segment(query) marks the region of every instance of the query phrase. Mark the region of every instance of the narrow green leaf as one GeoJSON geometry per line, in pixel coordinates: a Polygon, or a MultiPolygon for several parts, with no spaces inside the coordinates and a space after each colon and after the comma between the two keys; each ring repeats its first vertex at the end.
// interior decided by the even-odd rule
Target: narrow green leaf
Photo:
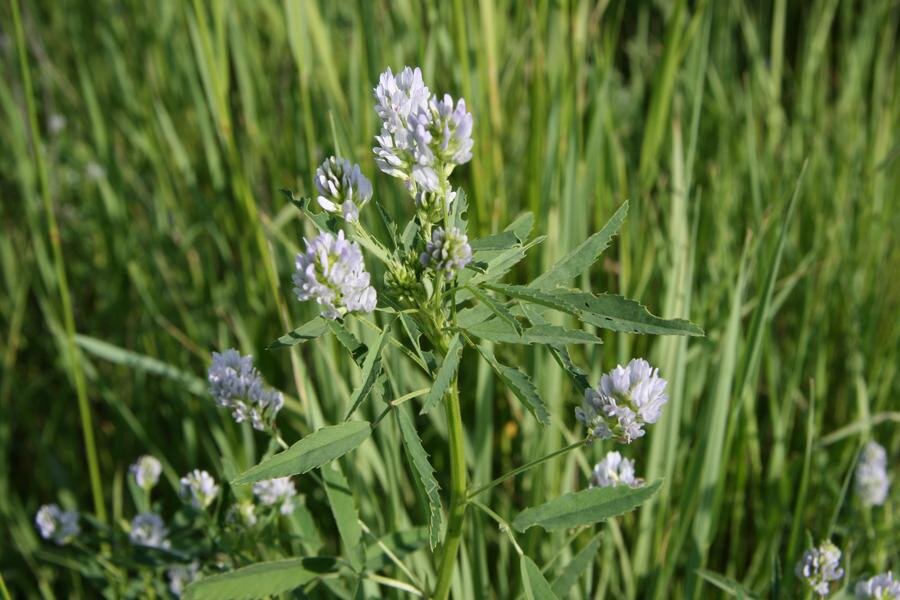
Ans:
{"type": "Polygon", "coordinates": [[[420,414],[425,414],[441,401],[457,371],[461,357],[462,346],[462,342],[457,332],[452,339],[442,363],[438,370],[433,384],[428,394],[425,398],[420,414]]]}
{"type": "Polygon", "coordinates": [[[327,319],[326,322],[328,328],[348,351],[356,364],[362,367],[366,356],[368,352],[368,347],[364,344],[339,321],[327,319]]]}
{"type": "MultiPolygon", "coordinates": [[[[380,538],[380,542],[395,556],[401,559],[421,549],[428,543],[429,537],[428,527],[416,527],[411,529],[388,534],[380,538]]],[[[368,547],[366,554],[366,568],[370,571],[380,571],[392,563],[391,559],[380,544],[373,544],[368,547]]]]}
{"type": "Polygon", "coordinates": [[[193,582],[186,587],[182,597],[186,600],[250,600],[285,593],[305,584],[321,575],[336,572],[337,566],[335,559],[327,557],[308,557],[257,563],[226,573],[205,577],[193,582]]]}
{"type": "Polygon", "coordinates": [[[550,415],[534,384],[528,375],[518,369],[504,365],[498,361],[490,349],[482,345],[473,345],[491,366],[510,391],[518,398],[540,423],[547,426],[550,422],[550,415]]]}
{"type": "Polygon", "coordinates": [[[520,240],[514,231],[506,230],[481,238],[471,241],[470,246],[473,251],[486,250],[504,250],[519,244],[520,240]]]}
{"type": "Polygon", "coordinates": [[[499,318],[504,321],[520,335],[522,332],[522,326],[506,307],[505,305],[497,301],[480,289],[474,286],[467,286],[467,288],[480,302],[484,304],[499,318]]]}
{"type": "Polygon", "coordinates": [[[524,555],[520,557],[520,568],[525,596],[529,600],[553,600],[558,598],[545,578],[539,567],[528,557],[524,555]]]}
{"type": "Polygon", "coordinates": [[[285,334],[270,344],[266,350],[288,347],[315,339],[328,332],[328,320],[321,317],[316,317],[290,332],[285,334]]]}
{"type": "Polygon", "coordinates": [[[325,484],[325,490],[338,530],[343,546],[343,550],[354,569],[358,571],[362,570],[364,553],[361,543],[362,530],[359,524],[359,516],[358,511],[353,493],[346,478],[343,474],[338,463],[324,464],[320,470],[325,484]]]}
{"type": "Polygon", "coordinates": [[[661,484],[661,479],[651,484],[637,488],[622,486],[602,488],[598,487],[565,494],[541,505],[523,510],[517,515],[512,524],[517,531],[524,531],[537,524],[548,531],[571,528],[595,523],[631,511],[656,493],[661,484]]]}
{"type": "Polygon", "coordinates": [[[511,223],[503,231],[512,231],[523,244],[530,236],[534,223],[534,214],[530,212],[526,212],[521,214],[511,223]]]}
{"type": "Polygon", "coordinates": [[[572,558],[557,578],[553,581],[551,586],[555,594],[561,597],[565,597],[581,575],[597,558],[597,554],[600,544],[600,534],[597,534],[589,543],[572,558]]]}
{"type": "Polygon", "coordinates": [[[76,334],[75,339],[76,343],[86,351],[105,360],[130,367],[139,371],[161,376],[179,382],[187,390],[199,396],[208,395],[208,387],[205,381],[191,373],[186,372],[174,366],[152,357],[130,351],[101,340],[86,335],[76,334]]]}
{"type": "Polygon", "coordinates": [[[281,191],[293,205],[301,211],[305,216],[311,220],[320,232],[334,232],[341,227],[336,218],[328,213],[323,212],[315,213],[310,210],[311,199],[307,198],[296,198],[291,190],[281,189],[281,191]]]}
{"type": "Polygon", "coordinates": [[[613,215],[600,231],[596,232],[557,262],[548,270],[530,283],[529,287],[545,289],[553,288],[559,285],[569,285],[578,276],[590,268],[605,250],[623,222],[628,211],[628,201],[625,201],[613,215]]]}
{"type": "MultiPolygon", "coordinates": [[[[548,347],[553,358],[559,365],[566,372],[576,391],[579,396],[583,395],[584,391],[591,386],[586,372],[575,364],[565,346],[553,344],[548,347]]],[[[525,304],[519,304],[525,317],[536,326],[551,324],[544,317],[536,307],[525,304]]]]}
{"type": "Polygon", "coordinates": [[[612,294],[597,295],[565,288],[557,288],[549,290],[540,290],[525,286],[490,283],[484,287],[512,297],[573,315],[585,322],[601,328],[630,333],[664,335],[683,335],[700,336],[704,335],[703,330],[691,322],[681,319],[664,319],[654,316],[642,305],[636,301],[612,294]]]}
{"type": "Polygon", "coordinates": [[[479,338],[495,342],[517,344],[537,344],[554,345],[577,344],[599,344],[603,341],[593,334],[580,330],[572,330],[556,325],[536,325],[525,329],[520,333],[516,332],[505,322],[498,319],[493,319],[465,329],[467,332],[479,338]]]}
{"type": "Polygon", "coordinates": [[[393,411],[395,415],[410,465],[417,475],[418,481],[427,500],[429,511],[429,543],[432,550],[436,548],[442,538],[443,518],[442,507],[439,492],[439,485],[434,476],[434,469],[428,460],[428,456],[416,431],[415,426],[405,410],[398,409],[393,411]]]}
{"type": "Polygon", "coordinates": [[[740,598],[757,598],[758,596],[739,582],[729,577],[703,569],[696,569],[696,573],[702,578],[717,588],[733,596],[740,598]]]}
{"type": "Polygon", "coordinates": [[[347,453],[360,445],[371,433],[371,424],[366,421],[347,421],[340,424],[322,428],[305,437],[286,450],[267,459],[238,476],[232,483],[236,485],[251,483],[267,479],[303,474],[347,453]]]}
{"type": "Polygon", "coordinates": [[[385,325],[374,348],[369,350],[362,366],[362,382],[360,386],[353,391],[350,400],[351,407],[344,420],[348,420],[364,400],[368,397],[380,375],[382,370],[382,366],[381,353],[389,338],[390,330],[393,318],[385,324],[385,325]]]}

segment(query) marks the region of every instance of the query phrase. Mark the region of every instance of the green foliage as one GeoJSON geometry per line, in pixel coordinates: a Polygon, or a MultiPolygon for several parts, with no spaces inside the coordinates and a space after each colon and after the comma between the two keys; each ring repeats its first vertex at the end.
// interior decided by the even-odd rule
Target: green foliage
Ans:
{"type": "Polygon", "coordinates": [[[338,568],[334,558],[314,557],[283,560],[257,563],[231,572],[205,577],[189,585],[185,590],[183,597],[187,600],[249,600],[287,592],[304,585],[321,575],[335,572],[338,568]]]}
{"type": "Polygon", "coordinates": [[[512,524],[518,531],[524,531],[533,526],[539,526],[548,531],[571,528],[596,523],[625,513],[632,510],[650,498],[656,493],[662,482],[657,481],[651,484],[635,488],[624,486],[591,488],[565,494],[541,505],[525,509],[516,516],[512,524]]]}

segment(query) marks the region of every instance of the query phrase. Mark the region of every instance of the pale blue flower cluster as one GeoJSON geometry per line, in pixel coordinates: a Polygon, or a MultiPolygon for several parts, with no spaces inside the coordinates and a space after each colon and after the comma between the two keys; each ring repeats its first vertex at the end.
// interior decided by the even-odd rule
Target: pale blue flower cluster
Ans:
{"type": "Polygon", "coordinates": [[[159,460],[152,456],[148,455],[143,455],[136,460],[130,467],[130,471],[137,485],[144,490],[149,491],[157,484],[162,471],[162,466],[159,460]]]}
{"type": "Polygon", "coordinates": [[[805,551],[795,570],[797,576],[803,579],[818,596],[824,597],[829,594],[831,583],[839,580],[843,576],[844,572],[840,566],[841,552],[830,540],[824,542],[817,547],[805,551]]]}
{"type": "Polygon", "coordinates": [[[634,461],[623,457],[616,451],[609,451],[601,461],[596,464],[593,470],[592,483],[592,487],[605,487],[628,486],[633,488],[640,487],[644,482],[635,476],[634,461]]]}
{"type": "Polygon", "coordinates": [[[856,490],[864,506],[880,506],[886,501],[890,485],[890,481],[887,471],[887,454],[885,448],[874,441],[869,441],[863,450],[856,471],[856,490]]]}
{"type": "Polygon", "coordinates": [[[181,597],[187,585],[197,579],[199,572],[199,563],[194,561],[186,565],[181,564],[170,567],[166,572],[167,577],[169,581],[169,591],[176,597],[181,597]]]}
{"type": "Polygon", "coordinates": [[[219,487],[212,476],[206,470],[195,469],[180,479],[181,491],[182,497],[198,510],[203,510],[209,506],[215,499],[219,492],[219,487]]]}
{"type": "Polygon", "coordinates": [[[375,309],[377,298],[375,289],[370,284],[370,275],[366,270],[361,251],[356,243],[345,238],[343,231],[339,231],[336,236],[330,233],[322,233],[312,240],[305,240],[306,251],[297,255],[295,260],[296,270],[293,277],[294,291],[300,301],[315,300],[320,306],[322,316],[331,319],[340,318],[349,313],[370,313],[375,309]]]}
{"type": "Polygon", "coordinates": [[[294,484],[289,477],[283,477],[260,481],[253,485],[253,493],[263,505],[272,506],[277,506],[282,514],[287,515],[292,513],[295,507],[295,498],[297,494],[294,484]]]}
{"type": "Polygon", "coordinates": [[[231,410],[233,418],[238,422],[249,421],[255,429],[262,431],[272,429],[277,414],[284,405],[282,393],[267,386],[253,364],[252,356],[241,356],[236,349],[229,349],[222,353],[213,352],[213,360],[208,372],[209,392],[218,404],[231,410]]]}
{"type": "Polygon", "coordinates": [[[892,572],[888,571],[874,576],[870,579],[858,582],[855,588],[855,596],[857,600],[900,600],[900,580],[894,579],[892,572]]]}
{"type": "Polygon", "coordinates": [[[340,214],[348,222],[354,222],[358,220],[360,211],[372,197],[372,187],[370,182],[361,172],[360,167],[343,158],[331,156],[327,159],[317,168],[314,181],[319,194],[316,201],[325,211],[340,214]]]}
{"type": "Polygon", "coordinates": [[[166,549],[170,547],[170,543],[168,539],[168,531],[162,518],[154,512],[145,512],[137,515],[131,520],[131,529],[129,535],[130,541],[135,545],[153,548],[166,549]]]}
{"type": "Polygon", "coordinates": [[[382,75],[375,90],[376,111],[382,122],[380,134],[376,136],[377,145],[374,149],[377,164],[384,173],[402,179],[412,192],[438,192],[455,166],[468,162],[472,156],[472,116],[466,109],[465,101],[461,99],[456,102],[447,94],[440,98],[432,94],[425,85],[419,68],[404,67],[396,77],[389,67],[382,75]]]}
{"type": "Polygon", "coordinates": [[[80,532],[80,527],[78,523],[79,515],[78,511],[65,511],[56,504],[48,504],[40,507],[36,514],[35,523],[41,536],[45,539],[51,540],[59,545],[65,545],[74,539],[80,532]]]}
{"type": "Polygon", "coordinates": [[[256,508],[252,500],[244,500],[234,504],[230,509],[228,517],[231,522],[240,524],[248,527],[252,527],[257,523],[256,508]]]}
{"type": "Polygon", "coordinates": [[[645,434],[644,425],[654,423],[659,419],[663,407],[668,400],[665,390],[668,381],[658,375],[658,370],[654,368],[644,359],[632,359],[625,368],[620,365],[608,373],[603,375],[597,388],[590,388],[585,391],[585,398],[582,406],[575,409],[576,418],[589,427],[591,436],[603,439],[614,438],[623,443],[628,444],[645,434]]]}
{"type": "Polygon", "coordinates": [[[432,239],[427,243],[426,250],[420,256],[420,261],[423,266],[430,266],[437,270],[445,272],[447,276],[451,278],[460,270],[472,261],[472,250],[467,237],[463,232],[453,226],[446,230],[437,226],[432,233],[432,239]]]}

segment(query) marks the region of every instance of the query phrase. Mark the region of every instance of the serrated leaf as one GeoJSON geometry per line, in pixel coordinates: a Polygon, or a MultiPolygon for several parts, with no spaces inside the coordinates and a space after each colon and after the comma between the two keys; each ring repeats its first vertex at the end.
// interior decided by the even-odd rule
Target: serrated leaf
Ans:
{"type": "Polygon", "coordinates": [[[703,330],[691,322],[681,319],[664,319],[654,316],[642,305],[636,301],[613,294],[604,294],[596,295],[566,288],[557,288],[549,290],[536,289],[529,286],[509,285],[497,283],[488,283],[483,286],[511,297],[545,306],[552,309],[570,314],[585,322],[601,328],[630,333],[664,335],[681,335],[700,336],[704,335],[703,330]]]}
{"type": "Polygon", "coordinates": [[[392,245],[394,249],[398,248],[400,235],[397,225],[395,222],[386,211],[380,202],[376,199],[374,203],[385,227],[386,228],[391,239],[392,245]]]}
{"type": "Polygon", "coordinates": [[[450,208],[450,212],[448,222],[448,227],[455,227],[466,234],[468,222],[467,223],[468,199],[463,189],[457,188],[455,197],[453,203],[450,208]]]}
{"type": "Polygon", "coordinates": [[[540,569],[529,556],[520,556],[520,569],[525,597],[529,600],[558,600],[558,596],[553,591],[540,569]]]}
{"type": "MultiPolygon", "coordinates": [[[[583,395],[584,391],[591,387],[587,373],[575,364],[565,346],[553,344],[547,347],[554,359],[567,374],[575,389],[578,396],[583,395]]],[[[526,318],[536,326],[550,324],[543,316],[536,307],[530,305],[520,304],[521,309],[526,318]]]]}
{"type": "Polygon", "coordinates": [[[272,456],[238,476],[232,483],[236,485],[251,483],[267,479],[303,474],[343,455],[359,446],[371,433],[371,424],[366,421],[347,421],[340,424],[319,429],[294,444],[286,450],[272,456]]]}
{"type": "Polygon", "coordinates": [[[529,284],[529,287],[546,289],[558,286],[571,284],[574,279],[593,265],[607,247],[623,222],[628,211],[628,201],[625,201],[602,228],[580,244],[564,257],[556,262],[550,269],[539,276],[529,284]]]}
{"type": "Polygon", "coordinates": [[[582,330],[572,330],[556,325],[536,325],[522,330],[521,334],[512,329],[507,323],[498,319],[493,319],[465,329],[468,333],[485,340],[502,343],[525,344],[561,345],[570,344],[599,344],[603,341],[593,334],[582,330]]]}
{"type": "Polygon", "coordinates": [[[401,238],[401,246],[407,250],[411,249],[414,245],[416,236],[419,230],[418,224],[414,221],[410,221],[404,229],[401,238]]]}
{"type": "Polygon", "coordinates": [[[597,487],[565,494],[541,505],[525,509],[516,516],[512,524],[517,531],[524,531],[535,525],[540,526],[548,531],[572,528],[591,524],[629,512],[653,496],[661,485],[661,479],[651,484],[637,488],[624,486],[608,487],[597,487]]]}
{"type": "Polygon", "coordinates": [[[547,426],[550,422],[550,415],[534,384],[528,375],[518,369],[504,365],[497,360],[491,350],[483,345],[473,345],[492,367],[500,379],[506,386],[525,406],[540,423],[547,426]]]}
{"type": "Polygon", "coordinates": [[[353,493],[346,478],[343,474],[338,463],[325,465],[320,469],[325,485],[325,490],[338,530],[343,546],[344,551],[355,570],[360,571],[364,563],[364,551],[360,543],[362,532],[359,522],[359,516],[358,511],[353,493]]]}
{"type": "Polygon", "coordinates": [[[600,544],[600,534],[598,534],[568,562],[563,570],[557,578],[552,582],[551,587],[555,594],[561,597],[565,597],[581,575],[593,562],[597,558],[597,554],[600,544]]]}
{"type": "Polygon", "coordinates": [[[462,346],[462,342],[457,332],[451,340],[443,360],[435,376],[434,382],[429,392],[425,398],[423,406],[419,414],[424,414],[430,411],[433,407],[439,403],[448,389],[457,371],[461,357],[462,346]]]}
{"type": "Polygon", "coordinates": [[[464,328],[473,326],[485,321],[494,314],[488,306],[480,303],[474,306],[460,310],[457,314],[457,324],[464,328]]]}
{"type": "Polygon", "coordinates": [[[270,344],[266,350],[288,347],[315,339],[325,334],[328,330],[328,321],[322,317],[316,317],[290,332],[285,334],[270,344]]]}
{"type": "Polygon", "coordinates": [[[356,364],[362,367],[366,356],[368,352],[368,347],[363,343],[341,323],[335,320],[326,320],[328,329],[333,333],[338,340],[348,351],[356,364]]]}
{"type": "Polygon", "coordinates": [[[428,460],[428,456],[416,431],[413,422],[404,410],[398,409],[394,411],[405,450],[411,466],[418,478],[419,483],[428,503],[429,513],[429,545],[433,551],[441,541],[443,522],[443,516],[438,483],[434,476],[434,469],[428,460]]]}
{"type": "Polygon", "coordinates": [[[305,216],[311,220],[320,232],[336,232],[340,225],[337,218],[330,214],[325,212],[315,213],[310,210],[311,199],[307,198],[296,198],[291,190],[281,189],[281,191],[293,205],[301,211],[305,216]]]}
{"type": "Polygon", "coordinates": [[[321,575],[336,572],[338,567],[335,559],[326,557],[308,557],[257,563],[226,573],[205,577],[191,583],[185,588],[182,598],[186,600],[248,600],[267,597],[284,593],[306,584],[321,575]]]}
{"type": "Polygon", "coordinates": [[[522,326],[505,305],[495,300],[488,294],[474,286],[466,288],[482,303],[489,308],[490,311],[500,319],[504,321],[518,333],[521,334],[522,330],[522,326]]]}
{"type": "Polygon", "coordinates": [[[486,250],[504,250],[521,243],[518,237],[514,231],[506,230],[481,238],[471,241],[470,246],[473,251],[486,250]]]}
{"type": "Polygon", "coordinates": [[[385,325],[374,347],[367,352],[362,368],[362,382],[359,387],[354,390],[351,396],[350,401],[351,407],[346,416],[345,420],[350,418],[363,401],[368,397],[380,375],[382,370],[382,365],[381,354],[383,349],[389,338],[390,329],[394,319],[390,319],[385,325]]]}
{"type": "Polygon", "coordinates": [[[526,212],[521,214],[511,223],[503,231],[512,231],[523,244],[529,237],[533,227],[534,221],[534,214],[530,212],[526,212]]]}

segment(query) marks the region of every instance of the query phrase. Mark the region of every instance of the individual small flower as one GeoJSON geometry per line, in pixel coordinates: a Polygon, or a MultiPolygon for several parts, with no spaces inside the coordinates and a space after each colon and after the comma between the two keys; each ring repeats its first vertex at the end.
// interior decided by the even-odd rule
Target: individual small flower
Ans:
{"type": "Polygon", "coordinates": [[[49,132],[53,135],[57,135],[65,129],[67,122],[66,118],[63,115],[56,113],[50,115],[47,123],[49,132]]]}
{"type": "Polygon", "coordinates": [[[890,485],[887,469],[887,454],[885,448],[876,442],[870,441],[863,450],[856,471],[856,490],[864,506],[881,506],[887,498],[890,485]]]}
{"type": "Polygon", "coordinates": [[[432,240],[427,243],[426,250],[420,256],[420,261],[423,266],[431,266],[438,270],[442,270],[451,278],[460,270],[472,261],[472,251],[466,235],[454,226],[446,230],[438,226],[432,233],[432,240]]]}
{"type": "Polygon", "coordinates": [[[871,599],[880,600],[900,600],[900,580],[895,580],[891,571],[873,576],[871,579],[858,582],[855,588],[855,596],[857,600],[871,599]]]}
{"type": "Polygon", "coordinates": [[[233,418],[238,422],[249,421],[255,429],[262,431],[272,429],[277,415],[284,403],[282,393],[265,385],[259,372],[254,368],[252,356],[242,356],[236,349],[229,349],[221,353],[213,352],[213,360],[208,372],[209,392],[218,404],[231,410],[233,418]]]}
{"type": "Polygon", "coordinates": [[[212,476],[206,470],[195,469],[180,479],[181,491],[182,496],[190,502],[197,509],[202,510],[209,506],[215,499],[219,491],[219,487],[212,476]]]}
{"type": "Polygon", "coordinates": [[[634,488],[640,487],[644,482],[640,479],[635,477],[634,466],[634,461],[623,457],[616,451],[611,451],[606,454],[603,460],[597,463],[593,469],[592,486],[601,487],[614,487],[622,485],[634,488]]]}
{"type": "Polygon", "coordinates": [[[357,243],[346,239],[342,230],[336,236],[330,233],[322,233],[312,240],[305,240],[306,251],[296,256],[296,270],[293,277],[294,291],[300,301],[315,300],[320,306],[322,316],[331,319],[336,319],[353,312],[370,313],[375,309],[377,298],[376,291],[370,284],[370,274],[366,271],[361,251],[357,243]]]}
{"type": "Polygon", "coordinates": [[[815,593],[822,597],[828,596],[830,590],[830,583],[839,580],[843,575],[843,570],[840,566],[841,552],[831,541],[825,541],[817,547],[805,551],[795,570],[797,576],[803,579],[812,589],[815,593]]]}
{"type": "Polygon", "coordinates": [[[349,222],[356,222],[359,217],[359,212],[372,197],[372,187],[370,182],[361,172],[360,167],[343,158],[332,156],[325,160],[317,169],[314,181],[319,194],[317,198],[318,203],[324,210],[334,213],[341,213],[344,219],[349,222]]]}
{"type": "Polygon", "coordinates": [[[138,486],[147,491],[151,490],[158,482],[162,469],[160,461],[151,455],[143,455],[136,460],[135,463],[130,466],[130,470],[138,486]]]}
{"type": "Polygon", "coordinates": [[[58,545],[66,545],[80,533],[80,527],[78,523],[79,515],[78,511],[64,511],[56,504],[48,504],[40,507],[36,514],[35,523],[42,538],[54,541],[58,545]]]}
{"type": "Polygon", "coordinates": [[[279,511],[285,515],[292,513],[295,507],[294,500],[296,496],[296,491],[293,481],[288,477],[282,477],[258,482],[253,485],[253,493],[262,504],[270,506],[280,506],[279,511]]]}
{"type": "Polygon", "coordinates": [[[228,516],[230,521],[234,523],[238,523],[247,527],[253,527],[257,522],[256,507],[251,500],[244,500],[233,505],[230,510],[228,516]]]}
{"type": "Polygon", "coordinates": [[[632,359],[625,368],[620,365],[608,373],[603,375],[597,388],[590,388],[585,391],[585,398],[582,406],[575,409],[576,418],[590,428],[589,435],[603,439],[613,438],[627,444],[645,435],[644,425],[654,423],[659,419],[663,406],[668,400],[668,396],[665,392],[667,381],[658,375],[658,369],[653,368],[645,359],[632,359]]]}
{"type": "Polygon", "coordinates": [[[181,597],[186,586],[198,578],[199,570],[199,564],[196,560],[187,565],[181,564],[171,566],[166,572],[167,578],[169,581],[169,589],[172,594],[177,597],[181,597]]]}
{"type": "Polygon", "coordinates": [[[106,177],[106,169],[96,161],[92,161],[87,164],[86,168],[86,172],[87,178],[94,181],[98,181],[106,177]]]}
{"type": "Polygon", "coordinates": [[[170,543],[167,538],[168,532],[164,522],[160,516],[151,512],[137,514],[132,520],[129,536],[131,542],[136,545],[154,548],[166,549],[170,547],[170,543]]]}

